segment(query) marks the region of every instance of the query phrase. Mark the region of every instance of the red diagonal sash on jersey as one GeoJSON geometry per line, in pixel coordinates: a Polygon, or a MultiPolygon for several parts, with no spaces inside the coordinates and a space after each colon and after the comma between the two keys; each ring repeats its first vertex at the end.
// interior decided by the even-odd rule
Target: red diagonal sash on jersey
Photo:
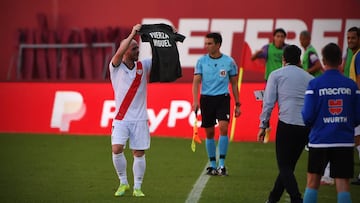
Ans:
{"type": "Polygon", "coordinates": [[[117,120],[122,120],[124,117],[137,91],[140,84],[143,71],[141,62],[138,61],[137,63],[136,76],[131,85],[123,100],[122,104],[121,104],[118,112],[115,118],[117,120]]]}

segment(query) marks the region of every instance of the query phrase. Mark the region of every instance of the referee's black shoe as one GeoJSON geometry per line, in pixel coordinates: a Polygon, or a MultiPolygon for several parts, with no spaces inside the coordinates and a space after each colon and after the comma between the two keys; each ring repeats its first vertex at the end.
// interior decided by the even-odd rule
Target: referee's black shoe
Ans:
{"type": "Polygon", "coordinates": [[[225,167],[220,167],[217,169],[218,175],[223,176],[228,176],[228,175],[227,171],[225,167]]]}
{"type": "Polygon", "coordinates": [[[215,168],[211,167],[207,167],[206,170],[207,170],[206,174],[209,175],[215,176],[218,175],[218,172],[215,168]]]}

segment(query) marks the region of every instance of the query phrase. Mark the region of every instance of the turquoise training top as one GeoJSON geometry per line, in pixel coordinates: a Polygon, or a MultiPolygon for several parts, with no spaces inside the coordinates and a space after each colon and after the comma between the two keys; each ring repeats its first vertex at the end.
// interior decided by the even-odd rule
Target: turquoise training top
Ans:
{"type": "Polygon", "coordinates": [[[206,95],[213,96],[225,94],[229,94],[229,85],[230,77],[235,77],[238,73],[238,68],[233,58],[229,56],[223,54],[220,58],[215,59],[210,57],[209,54],[207,54],[199,58],[195,67],[194,74],[199,74],[202,76],[201,91],[201,95],[206,95]]]}

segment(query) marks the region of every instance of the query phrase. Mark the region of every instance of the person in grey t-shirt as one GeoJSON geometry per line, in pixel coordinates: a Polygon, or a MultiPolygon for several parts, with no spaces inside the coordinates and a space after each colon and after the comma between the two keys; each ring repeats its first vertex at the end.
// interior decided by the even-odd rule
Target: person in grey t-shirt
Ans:
{"type": "Polygon", "coordinates": [[[276,131],[276,155],[279,173],[267,201],[270,203],[279,201],[285,189],[289,193],[292,203],[303,202],[294,173],[295,166],[305,146],[308,142],[308,136],[310,129],[306,127],[302,119],[301,110],[304,104],[304,96],[309,82],[314,77],[300,67],[300,59],[301,51],[296,45],[291,45],[285,48],[283,55],[283,67],[272,72],[269,76],[264,94],[262,112],[260,116],[260,129],[258,133],[258,140],[263,141],[265,134],[265,129],[269,127],[269,122],[272,111],[276,103],[278,103],[279,111],[279,119],[276,131]]]}

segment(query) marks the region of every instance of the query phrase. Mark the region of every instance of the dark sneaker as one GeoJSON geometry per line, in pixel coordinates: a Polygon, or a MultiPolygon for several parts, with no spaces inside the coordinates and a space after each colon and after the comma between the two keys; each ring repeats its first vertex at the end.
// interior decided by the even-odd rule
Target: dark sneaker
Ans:
{"type": "Polygon", "coordinates": [[[228,175],[227,171],[225,167],[220,167],[217,169],[218,175],[223,176],[228,176],[228,175]]]}
{"type": "Polygon", "coordinates": [[[207,170],[206,174],[208,175],[212,175],[213,176],[218,175],[218,171],[214,168],[213,167],[209,167],[205,170],[207,170]]]}
{"type": "Polygon", "coordinates": [[[360,179],[359,178],[355,178],[355,179],[351,181],[351,184],[356,185],[360,185],[360,179]]]}

